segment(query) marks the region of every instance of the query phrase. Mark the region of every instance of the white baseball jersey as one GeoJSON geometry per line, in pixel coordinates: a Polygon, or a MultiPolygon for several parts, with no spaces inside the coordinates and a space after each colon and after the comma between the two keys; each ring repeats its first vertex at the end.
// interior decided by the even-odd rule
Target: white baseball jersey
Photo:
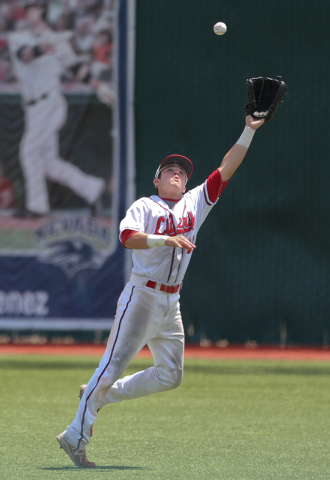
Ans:
{"type": "Polygon", "coordinates": [[[37,35],[27,30],[9,34],[9,47],[11,58],[14,68],[16,74],[21,83],[23,100],[28,101],[40,98],[41,96],[57,89],[61,90],[60,77],[64,69],[78,62],[78,58],[72,49],[65,34],[61,33],[57,33],[48,29],[41,34],[37,35]],[[26,46],[32,48],[42,44],[49,44],[54,46],[54,52],[40,55],[27,64],[19,60],[17,53],[20,48],[26,46]]]}
{"type": "MultiPolygon", "coordinates": [[[[170,209],[166,201],[155,195],[148,198],[144,197],[134,202],[127,212],[125,217],[120,224],[120,240],[123,230],[133,230],[151,234],[175,236],[176,235],[183,235],[195,244],[198,231],[210,211],[216,202],[212,203],[208,195],[207,181],[201,185],[189,191],[170,209]]],[[[132,273],[169,285],[175,285],[182,282],[193,252],[183,249],[164,246],[138,250],[133,250],[133,268],[132,273]]]]}

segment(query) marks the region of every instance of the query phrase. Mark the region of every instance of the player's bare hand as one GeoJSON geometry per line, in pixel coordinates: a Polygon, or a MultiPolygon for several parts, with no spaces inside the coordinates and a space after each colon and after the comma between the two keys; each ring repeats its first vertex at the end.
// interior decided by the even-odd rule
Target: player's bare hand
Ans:
{"type": "Polygon", "coordinates": [[[165,245],[173,247],[181,248],[182,249],[193,250],[197,247],[193,243],[188,240],[185,236],[181,235],[178,236],[168,237],[165,242],[165,245]]]}
{"type": "Polygon", "coordinates": [[[265,122],[264,118],[260,119],[257,119],[255,118],[251,115],[247,115],[246,118],[246,126],[247,126],[255,130],[256,130],[265,122]]]}

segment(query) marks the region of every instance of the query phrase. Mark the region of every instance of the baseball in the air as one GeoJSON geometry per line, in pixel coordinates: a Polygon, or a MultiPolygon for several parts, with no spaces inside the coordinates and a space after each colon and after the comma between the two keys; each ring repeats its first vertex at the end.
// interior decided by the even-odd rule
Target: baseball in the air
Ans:
{"type": "Polygon", "coordinates": [[[222,22],[219,22],[215,24],[213,28],[214,32],[218,35],[222,35],[226,33],[227,29],[227,28],[226,24],[222,22]]]}

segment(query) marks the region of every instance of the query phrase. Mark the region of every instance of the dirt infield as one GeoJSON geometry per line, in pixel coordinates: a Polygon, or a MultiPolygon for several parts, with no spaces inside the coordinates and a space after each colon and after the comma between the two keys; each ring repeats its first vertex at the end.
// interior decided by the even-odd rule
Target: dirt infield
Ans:
{"type": "MultiPolygon", "coordinates": [[[[330,348],[317,347],[313,348],[307,347],[290,347],[284,348],[269,346],[262,346],[251,348],[243,346],[229,346],[225,348],[213,347],[203,347],[187,344],[185,351],[185,358],[192,358],[227,359],[258,359],[281,360],[304,361],[330,361],[330,348]]],[[[82,344],[66,345],[55,345],[51,344],[43,345],[28,345],[4,344],[0,346],[0,355],[24,355],[28,354],[33,355],[76,355],[80,356],[85,355],[98,356],[102,356],[105,349],[105,345],[82,344]]],[[[138,355],[138,357],[152,357],[149,350],[146,346],[138,355]]]]}

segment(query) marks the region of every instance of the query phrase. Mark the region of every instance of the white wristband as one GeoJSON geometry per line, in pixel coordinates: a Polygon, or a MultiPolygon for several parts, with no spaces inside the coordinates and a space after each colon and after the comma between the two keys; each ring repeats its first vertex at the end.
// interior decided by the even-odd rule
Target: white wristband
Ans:
{"type": "Polygon", "coordinates": [[[165,242],[168,237],[169,236],[163,235],[148,235],[146,240],[148,248],[163,246],[165,245],[165,242]]]}
{"type": "Polygon", "coordinates": [[[246,126],[245,127],[240,137],[236,143],[241,145],[247,148],[249,148],[251,142],[255,133],[255,130],[250,127],[246,126]]]}

